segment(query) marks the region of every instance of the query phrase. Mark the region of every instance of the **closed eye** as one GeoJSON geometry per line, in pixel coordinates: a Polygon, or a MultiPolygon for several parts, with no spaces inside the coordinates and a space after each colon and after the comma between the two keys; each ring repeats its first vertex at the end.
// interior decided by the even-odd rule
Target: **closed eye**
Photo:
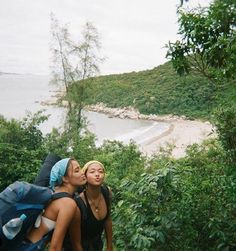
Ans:
{"type": "Polygon", "coordinates": [[[79,166],[75,168],[74,171],[76,172],[80,172],[80,167],[79,166]]]}

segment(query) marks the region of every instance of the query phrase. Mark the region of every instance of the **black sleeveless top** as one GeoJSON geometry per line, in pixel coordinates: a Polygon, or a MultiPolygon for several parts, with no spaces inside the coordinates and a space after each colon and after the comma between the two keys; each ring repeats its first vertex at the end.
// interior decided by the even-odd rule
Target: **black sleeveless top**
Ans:
{"type": "MultiPolygon", "coordinates": [[[[81,212],[81,239],[83,250],[84,251],[102,251],[103,245],[103,243],[101,237],[102,233],[104,229],[104,225],[107,218],[109,217],[110,213],[110,194],[109,190],[107,186],[103,185],[101,188],[102,195],[103,195],[105,200],[107,209],[107,213],[104,219],[100,220],[97,220],[93,214],[85,192],[84,192],[86,203],[86,204],[78,194],[75,196],[75,200],[81,212]]],[[[73,250],[68,233],[67,234],[65,240],[64,238],[63,249],[65,251],[71,251],[73,250]]]]}
{"type": "Polygon", "coordinates": [[[102,185],[101,190],[102,194],[105,200],[107,209],[107,213],[104,219],[99,220],[97,219],[96,218],[93,213],[87,198],[86,191],[84,191],[84,196],[86,201],[87,213],[86,217],[81,219],[81,234],[82,240],[91,240],[99,238],[100,240],[103,231],[105,222],[109,216],[110,207],[109,202],[109,191],[107,187],[103,186],[102,185]]]}

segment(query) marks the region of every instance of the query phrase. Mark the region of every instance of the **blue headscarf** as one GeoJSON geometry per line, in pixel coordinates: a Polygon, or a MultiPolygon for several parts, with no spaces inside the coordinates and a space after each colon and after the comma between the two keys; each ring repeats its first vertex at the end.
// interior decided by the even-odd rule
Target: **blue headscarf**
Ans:
{"type": "Polygon", "coordinates": [[[50,175],[50,187],[54,188],[55,186],[63,184],[62,183],[62,179],[66,172],[70,158],[66,158],[59,161],[52,167],[50,175]]]}

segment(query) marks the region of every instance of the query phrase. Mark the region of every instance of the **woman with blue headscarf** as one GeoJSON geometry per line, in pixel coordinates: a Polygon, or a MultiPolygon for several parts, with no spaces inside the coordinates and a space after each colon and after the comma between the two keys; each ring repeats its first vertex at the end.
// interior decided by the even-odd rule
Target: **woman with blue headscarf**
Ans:
{"type": "MultiPolygon", "coordinates": [[[[52,235],[48,251],[62,251],[63,241],[65,236],[68,228],[75,214],[77,207],[76,202],[72,198],[72,196],[79,186],[86,184],[86,179],[78,163],[75,159],[66,158],[57,162],[52,168],[50,175],[50,187],[53,189],[54,193],[62,193],[66,195],[55,200],[52,200],[46,208],[38,223],[38,226],[34,227],[29,233],[26,238],[17,249],[17,251],[29,251],[44,250],[44,245],[42,245],[49,233],[53,232],[52,235]]],[[[82,250],[79,246],[78,251],[82,250]]]]}

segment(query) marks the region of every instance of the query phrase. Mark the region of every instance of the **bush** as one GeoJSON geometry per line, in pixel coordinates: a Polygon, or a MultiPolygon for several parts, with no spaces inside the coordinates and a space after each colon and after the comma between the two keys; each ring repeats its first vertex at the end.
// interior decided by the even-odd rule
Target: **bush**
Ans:
{"type": "Polygon", "coordinates": [[[17,180],[33,181],[40,166],[44,157],[47,155],[46,151],[44,147],[44,139],[42,133],[37,126],[46,119],[40,112],[32,116],[30,115],[21,121],[17,121],[13,119],[9,121],[4,118],[5,117],[0,117],[0,190],[2,190],[7,186],[17,180]]]}
{"type": "Polygon", "coordinates": [[[232,165],[230,166],[235,167],[236,159],[236,106],[234,103],[233,105],[228,107],[220,108],[215,112],[215,123],[219,137],[219,139],[226,152],[228,157],[228,162],[232,165]]]}

